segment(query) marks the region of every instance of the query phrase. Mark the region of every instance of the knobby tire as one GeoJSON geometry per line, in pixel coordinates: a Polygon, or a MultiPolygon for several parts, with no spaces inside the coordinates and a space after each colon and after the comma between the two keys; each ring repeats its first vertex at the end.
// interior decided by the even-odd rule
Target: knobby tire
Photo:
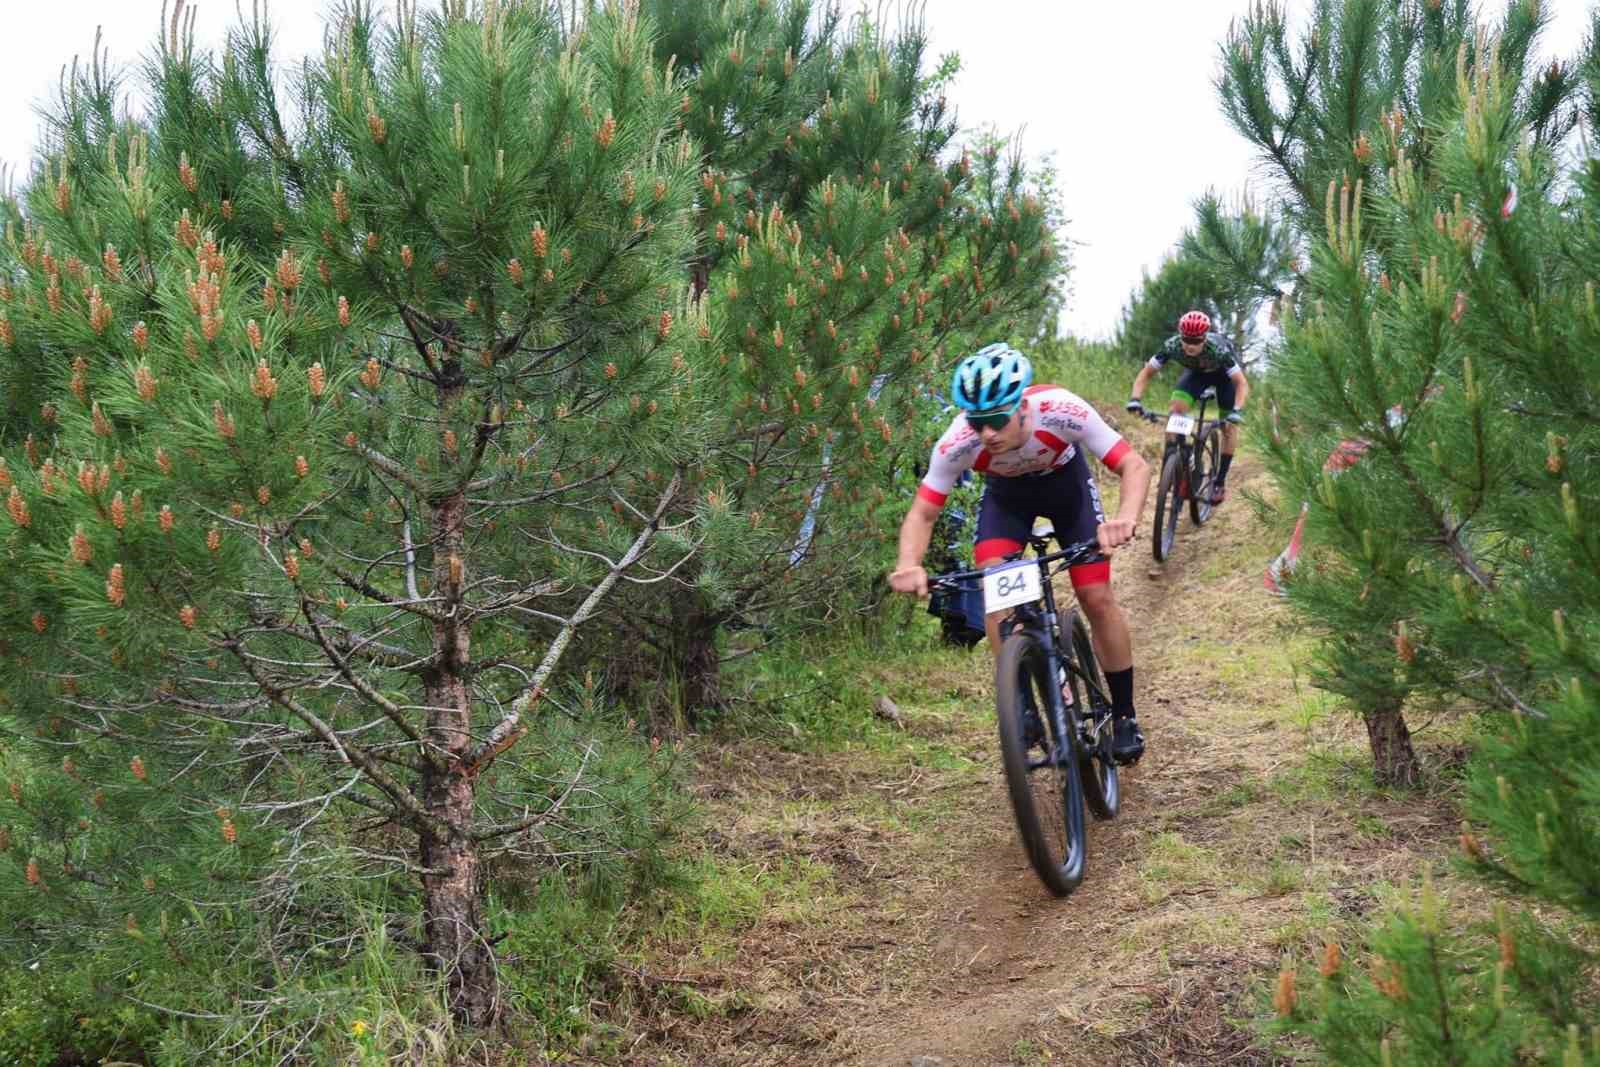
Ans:
{"type": "Polygon", "coordinates": [[[1220,464],[1221,430],[1219,423],[1211,423],[1202,436],[1195,458],[1195,471],[1190,483],[1197,488],[1191,495],[1189,504],[1192,522],[1198,526],[1206,524],[1213,511],[1211,500],[1212,484],[1220,464]]]}
{"type": "Polygon", "coordinates": [[[1002,763],[1019,835],[1031,863],[1041,880],[1057,896],[1066,896],[1082,882],[1086,866],[1086,826],[1084,793],[1074,727],[1068,726],[1058,735],[1058,710],[1061,721],[1070,718],[1061,707],[1059,689],[1050,675],[1047,653],[1033,632],[1021,631],[1010,634],[1003,643],[997,662],[998,726],[1002,763]],[[1048,750],[1061,757],[1030,770],[1030,758],[1039,763],[1045,753],[1037,746],[1027,749],[1023,723],[1030,693],[1033,707],[1039,710],[1048,750]]]}
{"type": "Polygon", "coordinates": [[[1096,658],[1088,629],[1081,614],[1075,608],[1069,615],[1066,630],[1070,637],[1073,655],[1081,672],[1093,685],[1094,691],[1075,673],[1069,671],[1069,686],[1073,695],[1075,715],[1082,718],[1081,728],[1085,730],[1099,729],[1092,748],[1086,743],[1077,749],[1085,804],[1098,819],[1114,819],[1120,807],[1120,782],[1118,768],[1113,758],[1113,731],[1109,702],[1101,707],[1101,698],[1093,695],[1095,689],[1109,701],[1108,685],[1096,658]]]}
{"type": "Polygon", "coordinates": [[[1182,481],[1182,450],[1174,445],[1167,453],[1158,485],[1152,540],[1154,558],[1158,562],[1165,562],[1172,549],[1181,512],[1181,501],[1178,496],[1182,481]]]}

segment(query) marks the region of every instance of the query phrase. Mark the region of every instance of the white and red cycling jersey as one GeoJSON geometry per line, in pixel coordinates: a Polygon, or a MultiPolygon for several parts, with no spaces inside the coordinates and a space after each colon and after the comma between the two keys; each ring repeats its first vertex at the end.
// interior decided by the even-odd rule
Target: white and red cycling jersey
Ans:
{"type": "Polygon", "coordinates": [[[918,497],[941,508],[962,473],[971,469],[992,477],[1016,477],[1044,473],[1070,463],[1081,444],[1115,472],[1131,450],[1121,436],[1104,421],[1091,405],[1064,387],[1041,383],[1031,386],[1023,393],[1029,404],[1023,413],[1029,434],[1020,448],[995,455],[984,450],[979,434],[967,422],[964,414],[957,414],[933,448],[926,476],[918,489],[918,497]]]}

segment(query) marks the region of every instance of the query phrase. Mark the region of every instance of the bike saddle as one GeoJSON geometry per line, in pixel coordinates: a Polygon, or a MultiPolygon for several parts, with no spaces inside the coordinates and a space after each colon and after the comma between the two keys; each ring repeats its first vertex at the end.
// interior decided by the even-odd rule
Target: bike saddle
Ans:
{"type": "Polygon", "coordinates": [[[1032,528],[1030,535],[1030,541],[1038,552],[1042,554],[1048,550],[1049,541],[1055,534],[1053,524],[1047,519],[1039,519],[1032,528]]]}

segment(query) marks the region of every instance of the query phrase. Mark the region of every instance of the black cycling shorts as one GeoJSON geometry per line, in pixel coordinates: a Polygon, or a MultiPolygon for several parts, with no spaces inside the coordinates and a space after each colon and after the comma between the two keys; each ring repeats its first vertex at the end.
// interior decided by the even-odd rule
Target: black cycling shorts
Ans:
{"type": "Polygon", "coordinates": [[[1221,371],[1206,372],[1188,369],[1181,376],[1174,389],[1174,397],[1181,396],[1188,401],[1192,411],[1200,394],[1208,387],[1215,387],[1218,405],[1224,414],[1233,410],[1236,392],[1236,386],[1233,379],[1227,372],[1221,371]]]}
{"type": "MultiPolygon", "coordinates": [[[[974,563],[981,567],[1023,550],[1037,517],[1046,517],[1053,525],[1057,544],[1064,546],[1095,539],[1104,514],[1099,491],[1080,446],[1068,463],[1041,474],[1016,477],[986,476],[975,537],[974,563]]],[[[1110,577],[1110,563],[1108,559],[1068,568],[1074,588],[1106,583],[1110,577]]]]}

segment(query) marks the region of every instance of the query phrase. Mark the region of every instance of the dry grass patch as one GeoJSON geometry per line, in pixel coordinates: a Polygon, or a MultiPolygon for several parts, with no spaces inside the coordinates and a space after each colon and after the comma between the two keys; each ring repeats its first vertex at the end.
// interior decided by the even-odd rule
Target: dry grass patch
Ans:
{"type": "Polygon", "coordinates": [[[1181,833],[1164,831],[1145,843],[1137,869],[1142,901],[1147,904],[1157,904],[1176,894],[1193,892],[1198,889],[1218,891],[1223,887],[1223,869],[1216,854],[1210,850],[1185,840],[1181,833]]]}
{"type": "Polygon", "coordinates": [[[1275,1057],[1256,1036],[1249,1023],[1255,1000],[1248,961],[1219,958],[1204,961],[1204,968],[1181,967],[1137,985],[1133,990],[1115,989],[1114,996],[1066,1002],[1039,1018],[1039,1032],[1009,1060],[1013,1064],[1114,1064],[1132,1067],[1262,1067],[1288,1062],[1275,1057]]]}
{"type": "Polygon", "coordinates": [[[1233,901],[1201,898],[1189,898],[1145,918],[1131,917],[1116,947],[1121,954],[1149,955],[1158,960],[1176,957],[1190,958],[1219,950],[1235,949],[1247,943],[1250,934],[1233,901]]]}

